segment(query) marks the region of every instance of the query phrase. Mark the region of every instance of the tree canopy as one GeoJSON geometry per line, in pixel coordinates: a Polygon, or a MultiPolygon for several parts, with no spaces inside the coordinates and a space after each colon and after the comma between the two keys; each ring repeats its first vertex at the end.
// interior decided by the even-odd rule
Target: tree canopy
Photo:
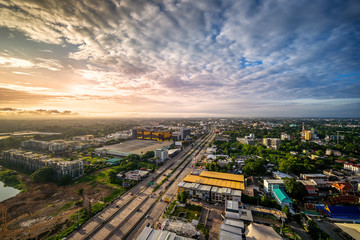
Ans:
{"type": "Polygon", "coordinates": [[[285,186],[286,190],[290,197],[294,198],[298,200],[302,200],[303,198],[307,193],[307,191],[305,187],[301,182],[297,182],[294,178],[285,178],[284,181],[285,186]]]}
{"type": "Polygon", "coordinates": [[[54,181],[55,179],[55,171],[53,168],[49,167],[44,167],[35,171],[31,176],[34,181],[38,183],[41,182],[45,182],[54,181]]]}

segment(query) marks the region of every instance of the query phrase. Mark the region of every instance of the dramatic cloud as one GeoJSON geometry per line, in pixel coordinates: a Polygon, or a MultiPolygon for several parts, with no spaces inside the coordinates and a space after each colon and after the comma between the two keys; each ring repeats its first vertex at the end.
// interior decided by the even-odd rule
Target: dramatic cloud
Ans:
{"type": "Polygon", "coordinates": [[[3,28],[3,42],[0,46],[0,69],[9,69],[14,76],[8,75],[0,81],[5,88],[54,97],[51,107],[80,107],[89,112],[143,112],[166,113],[173,112],[210,115],[269,115],[344,116],[360,116],[357,104],[360,100],[360,21],[359,17],[360,5],[357,0],[341,1],[284,1],[280,0],[260,1],[179,1],[173,0],[155,1],[69,1],[44,1],[0,0],[0,24],[3,28]],[[10,86],[14,80],[20,81],[19,77],[30,82],[31,86],[10,86]],[[36,88],[38,83],[40,88],[49,88],[49,93],[32,90],[28,87],[36,88]]]}

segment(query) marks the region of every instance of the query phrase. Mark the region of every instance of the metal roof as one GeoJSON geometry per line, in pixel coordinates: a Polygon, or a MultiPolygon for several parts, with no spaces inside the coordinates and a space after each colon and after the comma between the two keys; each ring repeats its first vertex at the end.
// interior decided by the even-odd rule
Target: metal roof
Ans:
{"type": "Polygon", "coordinates": [[[240,175],[227,173],[223,173],[210,171],[204,171],[199,175],[202,177],[211,178],[215,179],[228,180],[240,182],[244,182],[244,175],[240,175]]]}
{"type": "Polygon", "coordinates": [[[194,175],[188,175],[182,180],[185,182],[197,183],[207,185],[225,188],[228,188],[240,190],[244,190],[245,188],[244,182],[234,181],[226,180],[222,180],[214,178],[198,176],[194,175]]]}

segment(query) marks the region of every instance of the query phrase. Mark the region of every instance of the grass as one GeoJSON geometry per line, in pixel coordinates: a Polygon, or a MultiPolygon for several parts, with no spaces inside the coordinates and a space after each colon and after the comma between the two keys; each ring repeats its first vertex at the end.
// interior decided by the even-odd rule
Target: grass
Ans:
{"type": "Polygon", "coordinates": [[[174,200],[169,206],[167,210],[164,215],[166,217],[168,217],[169,216],[171,212],[174,208],[176,206],[177,200],[174,200]]]}
{"type": "Polygon", "coordinates": [[[3,168],[4,169],[0,170],[0,181],[2,181],[3,182],[5,187],[7,186],[15,188],[19,190],[25,191],[26,189],[26,185],[22,182],[20,180],[18,176],[18,173],[15,171],[3,168]]]}
{"type": "MultiPolygon", "coordinates": [[[[53,217],[58,215],[60,212],[65,211],[71,208],[72,207],[73,207],[78,203],[81,201],[81,200],[79,201],[75,201],[69,202],[65,204],[54,212],[54,213],[51,214],[53,217]]],[[[51,207],[54,207],[54,205],[52,204],[53,206],[51,207]]]]}
{"type": "MultiPolygon", "coordinates": [[[[61,232],[54,236],[47,238],[49,240],[60,240],[64,238],[70,234],[72,232],[77,229],[88,220],[91,216],[87,215],[84,209],[81,209],[74,214],[70,216],[70,226],[65,229],[64,228],[61,232]]],[[[105,205],[101,203],[95,203],[91,208],[91,214],[92,216],[103,210],[103,209],[105,205]]]]}
{"type": "Polygon", "coordinates": [[[194,220],[192,219],[198,220],[200,219],[201,211],[202,211],[202,207],[201,206],[193,205],[188,205],[188,204],[184,207],[176,206],[176,208],[174,212],[173,211],[172,216],[178,217],[180,213],[186,213],[185,218],[189,220],[194,220]]]}

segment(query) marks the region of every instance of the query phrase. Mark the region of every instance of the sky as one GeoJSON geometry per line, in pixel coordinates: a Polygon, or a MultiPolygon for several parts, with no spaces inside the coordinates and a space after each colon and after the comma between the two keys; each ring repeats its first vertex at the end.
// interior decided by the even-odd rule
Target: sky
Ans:
{"type": "Polygon", "coordinates": [[[0,114],[38,113],[72,115],[130,117],[360,117],[360,2],[356,0],[296,0],[229,0],[221,1],[203,0],[191,1],[167,0],[161,1],[69,0],[0,0],[0,114]]]}

